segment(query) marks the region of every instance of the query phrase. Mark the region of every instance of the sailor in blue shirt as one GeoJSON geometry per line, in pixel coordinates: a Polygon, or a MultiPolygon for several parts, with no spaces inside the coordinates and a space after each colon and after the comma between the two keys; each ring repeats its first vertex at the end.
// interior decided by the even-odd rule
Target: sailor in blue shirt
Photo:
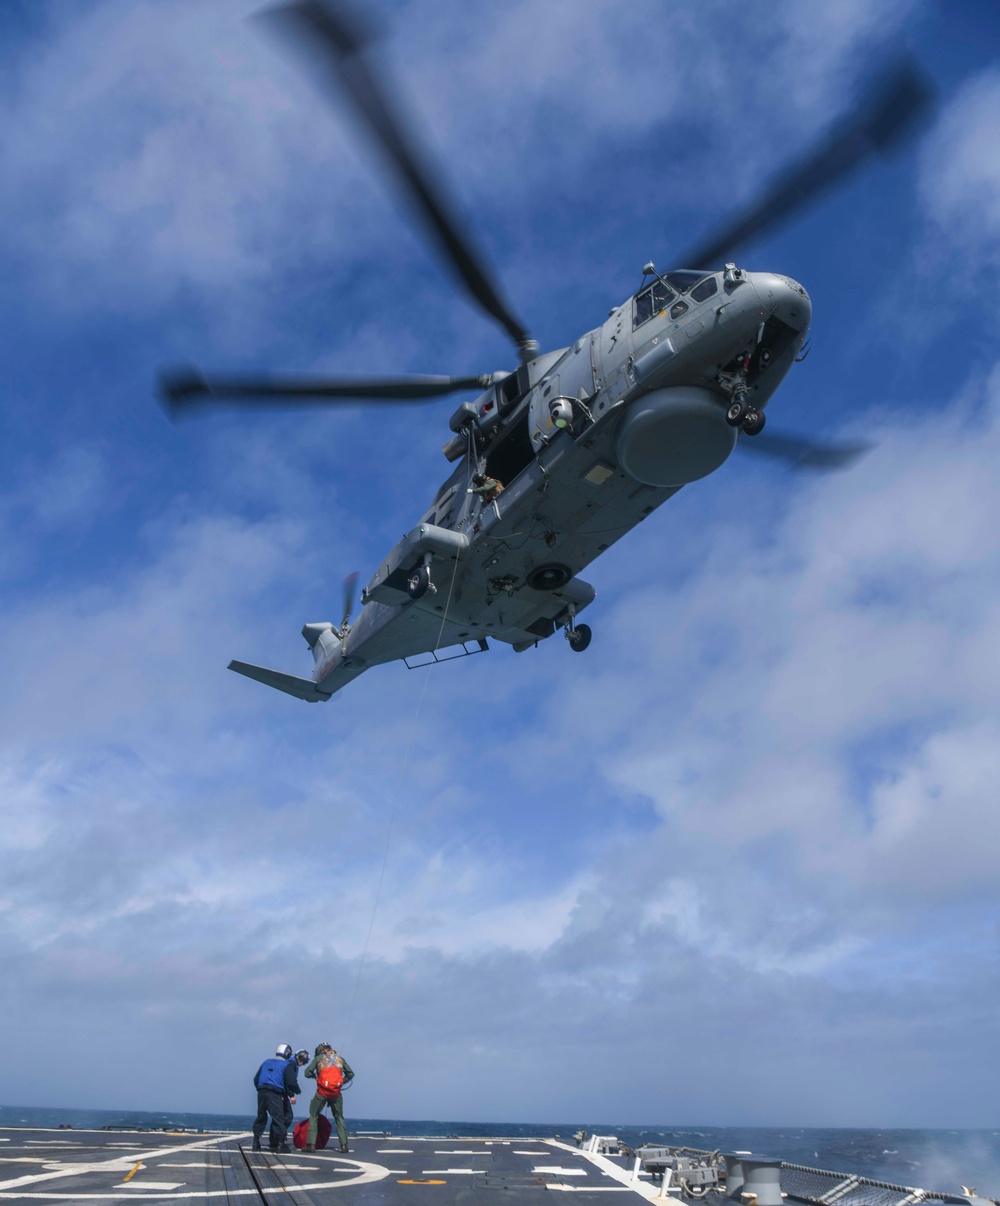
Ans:
{"type": "Polygon", "coordinates": [[[287,1133],[287,1116],[289,1105],[301,1091],[297,1078],[298,1065],[289,1044],[285,1043],[278,1046],[275,1057],[264,1061],[253,1078],[258,1095],[258,1108],[257,1117],[253,1125],[253,1150],[261,1150],[261,1139],[269,1115],[271,1120],[269,1135],[270,1151],[290,1152],[286,1141],[287,1133]]]}

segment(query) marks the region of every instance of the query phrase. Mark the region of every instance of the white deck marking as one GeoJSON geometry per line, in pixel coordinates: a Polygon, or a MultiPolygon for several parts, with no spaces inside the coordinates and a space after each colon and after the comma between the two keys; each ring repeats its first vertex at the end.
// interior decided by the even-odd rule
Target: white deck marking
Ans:
{"type": "Polygon", "coordinates": [[[423,1170],[421,1174],[423,1176],[458,1175],[486,1175],[486,1170],[481,1169],[463,1168],[448,1168],[442,1169],[423,1170]]]}
{"type": "Polygon", "coordinates": [[[175,1182],[139,1181],[133,1181],[128,1183],[127,1188],[130,1190],[146,1190],[150,1189],[163,1190],[174,1190],[182,1187],[185,1182],[173,1183],[175,1182]]]}
{"type": "Polygon", "coordinates": [[[187,1169],[206,1168],[219,1169],[221,1165],[217,1162],[200,1162],[178,1163],[169,1163],[163,1162],[156,1165],[158,1169],[166,1168],[187,1169]]]}
{"type": "Polygon", "coordinates": [[[544,1187],[549,1190],[573,1192],[583,1192],[587,1193],[598,1192],[631,1192],[630,1187],[622,1185],[608,1186],[594,1186],[590,1185],[586,1186],[558,1183],[549,1183],[544,1187]]]}
{"type": "MultiPolygon", "coordinates": [[[[0,1200],[82,1201],[104,1202],[134,1199],[133,1184],[120,1185],[113,1189],[87,1192],[60,1192],[20,1191],[8,1192],[16,1182],[0,1182],[0,1200]]],[[[375,1182],[390,1175],[388,1170],[381,1166],[340,1157],[338,1163],[349,1166],[343,1170],[357,1175],[331,1181],[309,1182],[297,1187],[274,1186],[264,1188],[263,1193],[267,1196],[289,1193],[289,1188],[298,1188],[310,1192],[375,1182]]],[[[242,1197],[258,1198],[258,1190],[254,1187],[244,1189],[190,1190],[180,1192],[152,1187],[154,1182],[146,1182],[147,1192],[137,1196],[168,1201],[220,1199],[231,1200],[242,1197]]],[[[115,1171],[110,1167],[122,1159],[114,1160],[86,1166],[87,1171],[115,1171]]],[[[221,1143],[231,1137],[200,1142],[221,1143]]],[[[34,1182],[45,1178],[31,1177],[20,1180],[34,1182]]],[[[142,1184],[135,1184],[134,1189],[143,1189],[142,1184]]]]}
{"type": "Polygon", "coordinates": [[[586,1169],[574,1168],[567,1168],[559,1166],[536,1166],[531,1171],[536,1174],[544,1174],[566,1176],[587,1176],[586,1169]]]}
{"type": "Polygon", "coordinates": [[[437,1150],[432,1154],[455,1155],[493,1155],[488,1151],[479,1151],[468,1149],[447,1149],[443,1150],[437,1150]]]}
{"type": "Polygon", "coordinates": [[[547,1151],[542,1151],[521,1149],[513,1149],[512,1154],[528,1156],[546,1156],[551,1153],[547,1151]]]}
{"type": "Polygon", "coordinates": [[[413,1149],[396,1149],[385,1148],[381,1149],[377,1149],[377,1154],[413,1154],[413,1149]]]}

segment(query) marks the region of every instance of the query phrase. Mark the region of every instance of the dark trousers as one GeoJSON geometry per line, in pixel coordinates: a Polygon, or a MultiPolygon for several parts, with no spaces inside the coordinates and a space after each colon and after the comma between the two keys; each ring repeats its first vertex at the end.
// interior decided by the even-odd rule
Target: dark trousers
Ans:
{"type": "Polygon", "coordinates": [[[274,1088],[259,1088],[258,1093],[258,1109],[257,1116],[252,1128],[255,1141],[259,1143],[270,1114],[271,1122],[269,1134],[269,1147],[274,1150],[282,1146],[286,1140],[288,1125],[286,1112],[289,1104],[285,1094],[274,1088]]]}

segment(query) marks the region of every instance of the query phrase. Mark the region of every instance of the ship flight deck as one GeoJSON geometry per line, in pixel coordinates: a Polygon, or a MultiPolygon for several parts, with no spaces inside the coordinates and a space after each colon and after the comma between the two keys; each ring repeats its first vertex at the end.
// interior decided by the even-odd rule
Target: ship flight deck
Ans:
{"type": "Polygon", "coordinates": [[[167,1202],[279,1202],[294,1206],[378,1204],[382,1206],[459,1206],[492,1201],[494,1191],[513,1191],[520,1206],[552,1206],[551,1192],[565,1192],[594,1206],[607,1206],[607,1193],[657,1197],[655,1186],[606,1158],[553,1139],[351,1136],[351,1152],[342,1155],[335,1147],[311,1153],[294,1149],[290,1155],[251,1151],[251,1133],[192,1133],[8,1129],[0,1130],[0,1202],[121,1202],[139,1198],[167,1202]]]}
{"type": "Polygon", "coordinates": [[[1000,1206],[1000,1201],[977,1195],[975,1188],[960,1186],[960,1192],[935,1191],[871,1179],[860,1175],[808,1167],[749,1152],[723,1152],[646,1144],[633,1151],[613,1136],[573,1134],[574,1144],[560,1138],[407,1136],[362,1131],[352,1136],[348,1154],[335,1149],[253,1152],[251,1132],[148,1131],[125,1129],[79,1130],[0,1128],[0,1202],[117,1203],[139,1198],[162,1202],[291,1206],[552,1206],[554,1192],[581,1206],[639,1206],[635,1199],[678,1206],[1000,1206]]]}

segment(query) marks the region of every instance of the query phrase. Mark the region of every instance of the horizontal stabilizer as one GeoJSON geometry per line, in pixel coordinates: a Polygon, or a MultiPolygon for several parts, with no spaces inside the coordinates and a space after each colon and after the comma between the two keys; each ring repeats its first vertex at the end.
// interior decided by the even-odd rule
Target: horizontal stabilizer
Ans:
{"type": "Polygon", "coordinates": [[[228,668],[256,681],[308,702],[314,702],[330,699],[329,693],[317,691],[315,683],[311,680],[239,661],[234,660],[229,663],[228,668]]]}

